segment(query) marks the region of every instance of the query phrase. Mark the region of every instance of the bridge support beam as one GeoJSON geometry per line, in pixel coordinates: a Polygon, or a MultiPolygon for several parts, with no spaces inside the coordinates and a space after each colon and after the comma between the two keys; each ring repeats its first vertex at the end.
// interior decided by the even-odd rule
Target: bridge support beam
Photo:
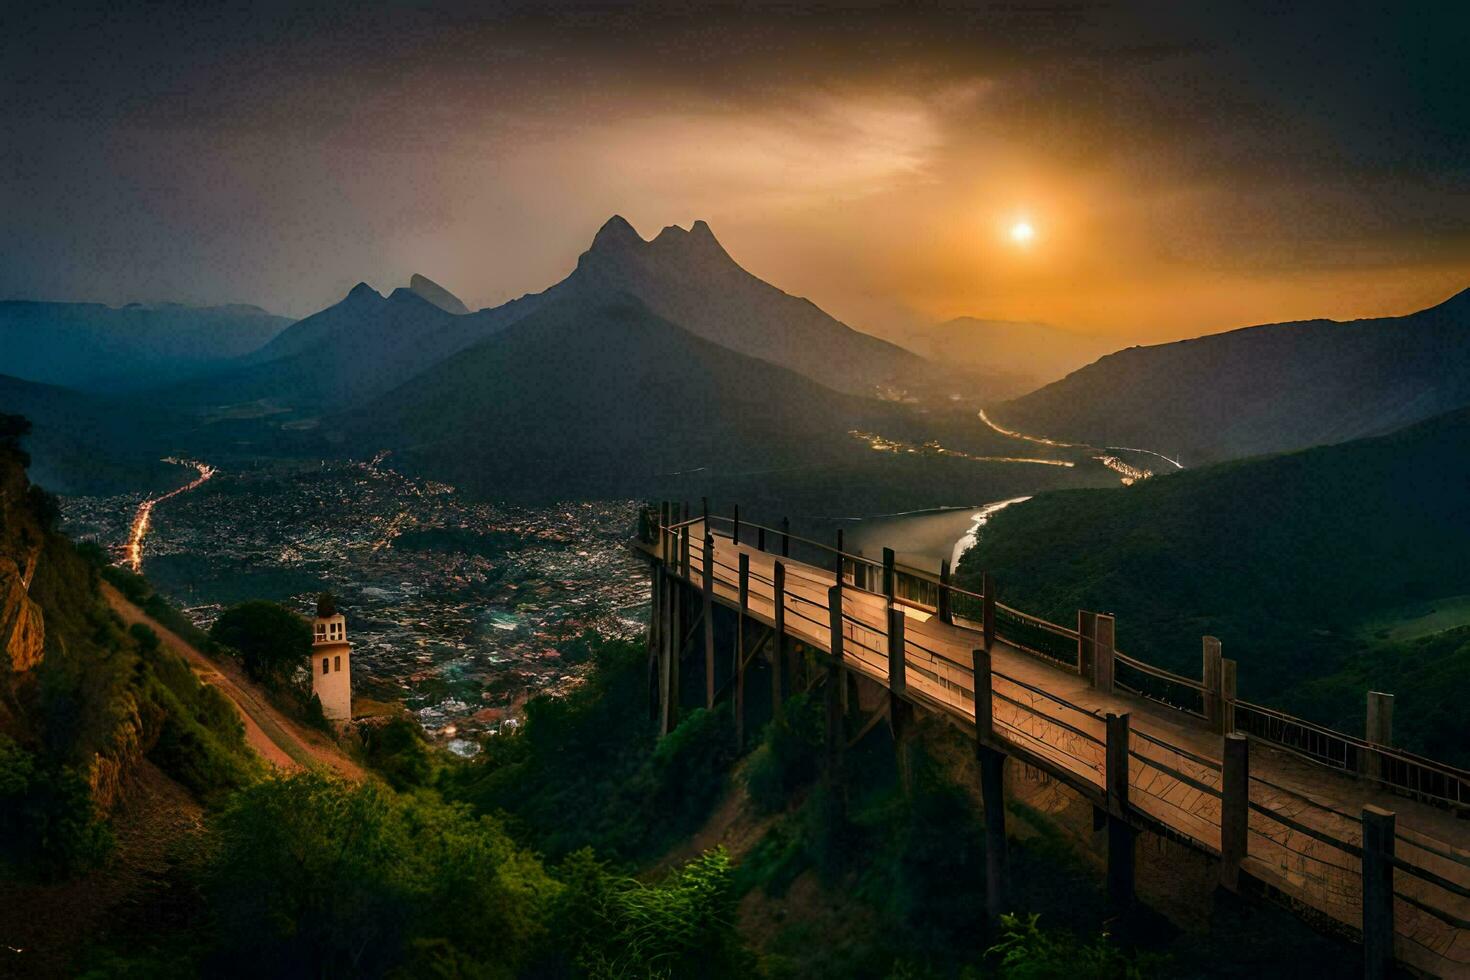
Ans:
{"type": "Polygon", "coordinates": [[[739,609],[736,636],[734,668],[735,693],[734,698],[736,752],[742,752],[744,747],[745,711],[746,639],[749,613],[749,555],[743,552],[738,557],[738,591],[739,609]]]}
{"type": "Polygon", "coordinates": [[[906,699],[905,616],[901,610],[890,606],[887,612],[888,641],[888,715],[896,754],[901,785],[906,795],[912,790],[912,768],[909,761],[906,736],[911,725],[912,707],[906,699]]]}
{"type": "Polygon", "coordinates": [[[1107,875],[1108,897],[1114,908],[1120,911],[1131,907],[1135,898],[1135,842],[1136,832],[1127,820],[1129,771],[1129,714],[1118,715],[1109,713],[1106,717],[1107,732],[1106,753],[1107,809],[1106,817],[1108,850],[1107,875]]]}
{"type": "Polygon", "coordinates": [[[770,653],[773,717],[781,711],[784,693],[788,686],[788,680],[786,676],[785,595],[785,562],[775,561],[773,573],[773,612],[774,632],[770,653]]]}
{"type": "Polygon", "coordinates": [[[1362,811],[1362,928],[1364,943],[1364,975],[1367,980],[1382,980],[1393,975],[1394,951],[1393,887],[1396,814],[1368,804],[1362,811]]]}
{"type": "Polygon", "coordinates": [[[1221,825],[1220,829],[1221,849],[1220,884],[1229,891],[1240,891],[1241,866],[1248,853],[1249,775],[1249,742],[1245,735],[1231,733],[1225,736],[1223,742],[1222,765],[1221,825]]]}
{"type": "Polygon", "coordinates": [[[991,660],[990,650],[986,648],[972,650],[974,700],[973,704],[976,723],[976,755],[980,771],[980,784],[986,835],[986,899],[987,917],[994,924],[1009,910],[1009,869],[1004,788],[1005,754],[985,743],[993,733],[993,706],[991,660]]]}
{"type": "Polygon", "coordinates": [[[703,602],[704,618],[703,625],[706,695],[706,709],[713,709],[715,698],[715,660],[713,566],[714,536],[707,531],[704,538],[703,569],[703,602]]]}
{"type": "Polygon", "coordinates": [[[830,640],[831,655],[828,661],[824,695],[826,723],[825,728],[825,774],[834,793],[840,792],[843,756],[846,742],[844,703],[842,592],[840,585],[834,585],[828,589],[830,640]]]}

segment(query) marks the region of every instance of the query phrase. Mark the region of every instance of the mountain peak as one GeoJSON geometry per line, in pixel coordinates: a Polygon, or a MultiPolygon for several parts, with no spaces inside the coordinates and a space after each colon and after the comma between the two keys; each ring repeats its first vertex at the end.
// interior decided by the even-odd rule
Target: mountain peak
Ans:
{"type": "Polygon", "coordinates": [[[375,290],[370,286],[364,282],[360,282],[350,290],[344,301],[360,302],[369,298],[380,300],[384,298],[375,290]]]}
{"type": "Polygon", "coordinates": [[[429,278],[415,272],[411,277],[408,289],[435,306],[454,315],[464,315],[470,312],[463,302],[452,293],[429,278]]]}
{"type": "Polygon", "coordinates": [[[629,222],[620,215],[615,214],[605,222],[593,238],[592,249],[613,249],[645,244],[643,240],[629,222]]]}

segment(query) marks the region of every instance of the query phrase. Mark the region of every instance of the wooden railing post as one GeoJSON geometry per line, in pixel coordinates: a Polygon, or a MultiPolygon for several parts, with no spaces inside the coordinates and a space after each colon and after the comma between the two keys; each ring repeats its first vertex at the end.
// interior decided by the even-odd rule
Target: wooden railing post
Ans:
{"type": "Polygon", "coordinates": [[[785,674],[786,666],[785,649],[786,645],[785,608],[785,563],[776,560],[773,572],[773,611],[774,633],[772,645],[772,706],[773,714],[780,711],[786,680],[785,674]]]}
{"type": "Polygon", "coordinates": [[[950,585],[951,571],[948,559],[941,559],[939,578],[940,582],[936,604],[938,617],[942,623],[948,625],[953,623],[950,585]]]}
{"type": "Polygon", "coordinates": [[[1134,872],[1135,832],[1127,820],[1129,804],[1129,738],[1130,722],[1128,713],[1116,714],[1109,713],[1106,717],[1106,770],[1108,857],[1107,878],[1109,898],[1117,909],[1130,907],[1134,899],[1134,872]]]}
{"type": "Polygon", "coordinates": [[[750,559],[747,553],[741,552],[738,559],[738,594],[739,608],[735,654],[735,735],[737,752],[743,751],[744,743],[745,711],[746,633],[747,620],[749,613],[749,589],[750,559]]]}
{"type": "Polygon", "coordinates": [[[713,573],[714,563],[714,536],[708,531],[707,526],[704,541],[703,570],[703,627],[705,654],[706,690],[706,709],[713,709],[715,700],[715,666],[713,573]]]}
{"type": "Polygon", "coordinates": [[[686,524],[679,529],[679,561],[682,567],[682,573],[685,578],[692,582],[693,578],[691,564],[691,535],[690,526],[686,524]]]}
{"type": "Polygon", "coordinates": [[[702,519],[707,533],[709,529],[709,502],[708,497],[701,497],[702,519]]]}
{"type": "Polygon", "coordinates": [[[844,551],[844,538],[843,529],[838,528],[836,532],[836,553],[834,561],[834,567],[836,582],[839,588],[843,585],[844,577],[843,557],[844,551]]]}
{"type": "Polygon", "coordinates": [[[982,590],[982,629],[984,646],[988,650],[993,649],[995,634],[996,584],[990,573],[986,572],[981,576],[982,590]]]}
{"type": "Polygon", "coordinates": [[[1115,647],[1115,620],[1113,614],[1097,613],[1095,623],[1094,662],[1093,683],[1098,690],[1107,693],[1112,693],[1114,689],[1115,665],[1114,659],[1115,647]]]}
{"type": "MultiPolygon", "coordinates": [[[[1369,690],[1367,694],[1365,740],[1372,746],[1387,748],[1392,745],[1393,695],[1369,690]]],[[[1371,748],[1365,752],[1359,768],[1362,773],[1372,779],[1381,779],[1383,775],[1382,756],[1371,748]]]]}
{"type": "Polygon", "coordinates": [[[1239,891],[1241,866],[1248,853],[1249,781],[1249,741],[1245,735],[1230,733],[1223,738],[1220,841],[1221,855],[1220,884],[1230,891],[1239,891]]]}
{"type": "Polygon", "coordinates": [[[1221,695],[1221,644],[1218,638],[1211,636],[1202,636],[1202,683],[1204,687],[1203,706],[1206,720],[1215,731],[1224,733],[1223,721],[1224,713],[1221,695]]]}
{"type": "Polygon", "coordinates": [[[895,597],[895,554],[893,549],[884,547],[882,551],[882,593],[891,605],[895,597]]]}
{"type": "Polygon", "coordinates": [[[1366,980],[1381,980],[1392,975],[1394,959],[1394,938],[1393,893],[1396,814],[1368,804],[1362,808],[1362,929],[1364,944],[1364,973],[1366,980]]]}
{"type": "Polygon", "coordinates": [[[1091,683],[1094,675],[1094,665],[1096,630],[1096,613],[1079,609],[1077,616],[1078,650],[1077,655],[1077,667],[1079,675],[1091,683]]]}
{"type": "Polygon", "coordinates": [[[741,528],[738,504],[733,505],[732,537],[733,543],[737,545],[740,543],[740,530],[741,528]]]}
{"type": "Polygon", "coordinates": [[[789,518],[783,517],[782,522],[781,547],[781,553],[783,557],[789,557],[790,553],[790,549],[789,518]]]}
{"type": "Polygon", "coordinates": [[[980,784],[986,834],[986,899],[987,917],[993,922],[998,922],[1001,916],[1008,911],[1009,869],[1005,816],[1004,775],[1005,754],[987,743],[993,733],[993,710],[991,653],[987,648],[972,649],[972,664],[973,708],[976,721],[976,755],[980,773],[980,784]]]}
{"type": "Polygon", "coordinates": [[[900,609],[890,607],[887,614],[888,646],[888,686],[893,695],[901,697],[906,693],[905,628],[905,615],[900,609]]]}
{"type": "Polygon", "coordinates": [[[1224,733],[1230,733],[1235,731],[1235,703],[1237,695],[1237,663],[1231,658],[1221,658],[1221,690],[1220,699],[1222,715],[1222,729],[1224,733]]]}
{"type": "Polygon", "coordinates": [[[757,525],[757,550],[763,553],[766,551],[766,528],[762,525],[757,525]]]}

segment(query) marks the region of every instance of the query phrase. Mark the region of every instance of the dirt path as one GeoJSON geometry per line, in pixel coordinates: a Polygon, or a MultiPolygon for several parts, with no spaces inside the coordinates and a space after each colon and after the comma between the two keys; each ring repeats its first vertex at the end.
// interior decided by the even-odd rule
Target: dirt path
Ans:
{"type": "Polygon", "coordinates": [[[248,744],[273,766],[289,771],[322,764],[351,779],[361,779],[364,771],[323,734],[303,727],[274,707],[234,665],[209,658],[192,645],[133,605],[109,584],[103,582],[102,589],[107,603],[127,624],[144,623],[156,632],[163,644],[187,660],[201,680],[214,686],[234,703],[241,716],[248,744]]]}

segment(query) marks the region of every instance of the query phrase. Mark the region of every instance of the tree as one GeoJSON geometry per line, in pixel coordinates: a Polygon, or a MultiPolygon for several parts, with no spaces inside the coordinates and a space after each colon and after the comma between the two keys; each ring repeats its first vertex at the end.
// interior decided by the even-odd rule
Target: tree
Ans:
{"type": "Polygon", "coordinates": [[[262,600],[253,600],[232,607],[221,614],[210,630],[211,637],[217,642],[238,652],[247,672],[253,679],[270,684],[278,684],[287,679],[298,666],[306,664],[310,655],[312,640],[311,628],[303,618],[276,603],[262,600]]]}

